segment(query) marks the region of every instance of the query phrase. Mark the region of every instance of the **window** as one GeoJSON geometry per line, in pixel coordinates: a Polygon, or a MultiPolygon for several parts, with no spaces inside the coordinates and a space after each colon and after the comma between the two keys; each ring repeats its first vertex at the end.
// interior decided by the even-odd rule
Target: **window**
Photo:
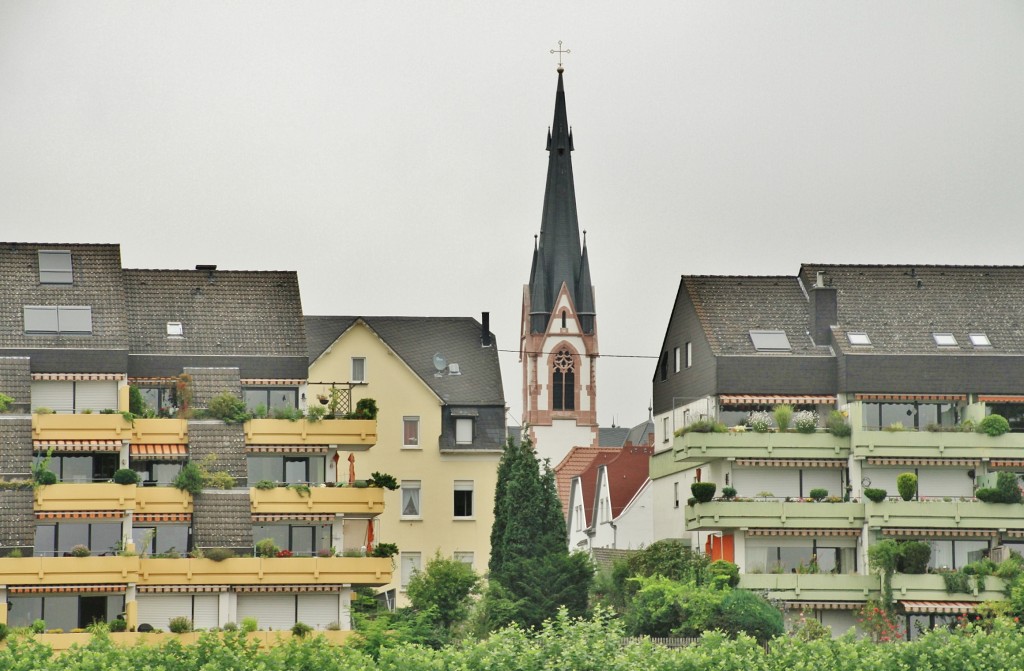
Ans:
{"type": "Polygon", "coordinates": [[[113,554],[121,540],[122,524],[118,522],[39,524],[35,527],[34,554],[38,556],[57,556],[68,555],[75,545],[86,545],[95,555],[113,554]]]}
{"type": "Polygon", "coordinates": [[[407,447],[419,447],[419,417],[413,416],[403,417],[403,445],[407,447]]]}
{"type": "Polygon", "coordinates": [[[847,335],[847,339],[850,345],[857,346],[871,346],[872,344],[868,335],[864,332],[849,332],[847,335]]]}
{"type": "Polygon", "coordinates": [[[295,484],[307,483],[312,484],[321,484],[325,482],[325,456],[319,456],[282,455],[270,456],[257,456],[253,455],[247,457],[247,473],[249,482],[254,483],[265,480],[295,484]]]}
{"type": "Polygon", "coordinates": [[[166,333],[168,337],[183,337],[183,324],[180,322],[167,322],[166,327],[166,333]]]}
{"type": "Polygon", "coordinates": [[[685,342],[685,367],[690,368],[693,362],[692,347],[692,342],[685,342]]]}
{"type": "Polygon", "coordinates": [[[568,349],[561,349],[556,354],[554,360],[552,399],[552,410],[575,410],[575,373],[574,358],[568,349]]]}
{"type": "MultiPolygon", "coordinates": [[[[103,482],[110,480],[118,467],[119,458],[117,453],[79,454],[53,454],[47,468],[59,477],[60,482],[77,483],[103,482]]],[[[34,457],[34,463],[38,466],[44,460],[45,456],[37,453],[34,457]]]]}
{"type": "Polygon", "coordinates": [[[674,508],[679,508],[680,504],[679,491],[679,482],[673,483],[674,503],[674,508]]]}
{"type": "Polygon", "coordinates": [[[582,506],[576,506],[574,515],[576,522],[576,531],[582,530],[582,506]]]}
{"type": "Polygon", "coordinates": [[[665,417],[662,421],[663,425],[662,429],[663,437],[663,443],[669,443],[671,434],[670,431],[669,417],[665,417]]]}
{"type": "Polygon", "coordinates": [[[320,549],[330,548],[330,525],[294,524],[253,525],[253,533],[254,543],[268,538],[282,550],[288,550],[297,556],[315,556],[320,549]]]}
{"type": "Polygon", "coordinates": [[[972,345],[977,348],[984,347],[991,347],[992,343],[986,333],[971,333],[969,335],[969,339],[972,345]]]}
{"type": "Polygon", "coordinates": [[[351,359],[352,363],[352,368],[351,381],[354,382],[361,383],[366,381],[366,360],[362,357],[354,357],[351,359]]]}
{"type": "Polygon", "coordinates": [[[139,390],[148,408],[155,412],[160,417],[169,417],[175,409],[174,402],[174,395],[173,390],[169,387],[139,387],[139,390]]]}
{"type": "Polygon", "coordinates": [[[26,334],[53,334],[92,335],[91,306],[24,306],[24,330],[26,334]]]}
{"type": "Polygon", "coordinates": [[[456,444],[472,444],[473,440],[473,418],[456,418],[455,422],[456,436],[455,440],[456,444]]]}
{"type": "Polygon", "coordinates": [[[567,327],[567,312],[568,311],[564,310],[561,313],[561,329],[566,329],[567,327]]]}
{"type": "Polygon", "coordinates": [[[791,346],[785,332],[781,330],[750,330],[749,333],[752,343],[757,351],[765,351],[772,352],[791,351],[791,346]]]}
{"type": "Polygon", "coordinates": [[[667,380],[668,374],[668,355],[667,351],[662,353],[659,366],[660,370],[660,380],[663,381],[667,380]]]}
{"type": "Polygon", "coordinates": [[[71,252],[58,250],[39,250],[38,254],[40,283],[47,284],[72,284],[73,278],[71,252]]]}
{"type": "Polygon", "coordinates": [[[473,518],[473,503],[474,483],[470,480],[456,480],[454,483],[454,517],[459,518],[473,518]]]}
{"type": "Polygon", "coordinates": [[[674,355],[674,372],[676,373],[680,372],[681,368],[681,352],[679,347],[675,347],[673,351],[674,355]]]}
{"type": "Polygon", "coordinates": [[[941,347],[956,347],[958,344],[955,336],[951,333],[932,333],[935,344],[941,347]]]}
{"type": "Polygon", "coordinates": [[[403,590],[407,587],[412,576],[421,570],[421,552],[401,552],[401,586],[403,590]]]}
{"type": "Polygon", "coordinates": [[[270,387],[266,388],[252,387],[243,387],[243,399],[249,412],[254,412],[260,408],[271,416],[275,410],[291,410],[298,407],[298,389],[294,387],[270,387]]]}
{"type": "Polygon", "coordinates": [[[475,557],[474,556],[474,552],[470,551],[457,551],[453,553],[453,557],[455,560],[471,566],[473,565],[475,557]]]}
{"type": "Polygon", "coordinates": [[[401,484],[402,500],[401,517],[408,518],[417,518],[421,517],[421,481],[417,480],[402,480],[401,484]]]}
{"type": "Polygon", "coordinates": [[[161,524],[150,526],[132,526],[132,539],[136,546],[136,552],[140,554],[160,554],[176,552],[183,556],[189,551],[188,543],[189,529],[188,525],[174,524],[161,524]]]}

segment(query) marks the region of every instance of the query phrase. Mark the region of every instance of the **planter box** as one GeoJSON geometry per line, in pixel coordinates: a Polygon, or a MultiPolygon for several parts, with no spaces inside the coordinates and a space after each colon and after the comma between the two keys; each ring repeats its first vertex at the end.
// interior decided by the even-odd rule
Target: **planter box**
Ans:
{"type": "Polygon", "coordinates": [[[193,499],[191,494],[173,487],[166,486],[162,487],[135,487],[135,512],[154,513],[193,513],[193,499]]]}
{"type": "Polygon", "coordinates": [[[695,464],[725,458],[796,458],[800,459],[817,458],[846,459],[850,453],[850,439],[837,437],[825,432],[804,434],[793,432],[773,433],[740,432],[718,433],[691,433],[675,438],[674,446],[675,460],[695,464]]]}
{"type": "Polygon", "coordinates": [[[685,507],[686,527],[687,531],[747,528],[860,529],[864,522],[864,506],[860,503],[808,503],[804,502],[790,503],[771,501],[714,501],[685,507]]]}
{"type": "Polygon", "coordinates": [[[11,585],[30,585],[121,584],[136,582],[138,578],[140,558],[136,557],[108,556],[91,556],[89,557],[42,557],[8,558],[0,559],[0,584],[11,585]]]}
{"type": "Polygon", "coordinates": [[[853,436],[853,453],[857,458],[876,457],[942,458],[991,459],[1019,459],[1024,446],[1024,433],[1008,433],[997,437],[971,432],[888,431],[855,429],[853,436]]]}
{"type": "Polygon", "coordinates": [[[44,415],[34,414],[32,418],[33,440],[55,441],[60,440],[130,440],[132,425],[119,414],[52,414],[44,415]]]}
{"type": "Polygon", "coordinates": [[[254,419],[244,424],[246,444],[253,445],[335,445],[349,450],[358,449],[367,449],[377,442],[377,420],[369,420],[325,419],[318,422],[303,420],[294,421],[273,419],[254,419]]]}
{"type": "Polygon", "coordinates": [[[128,510],[135,507],[137,486],[133,485],[122,485],[110,483],[91,483],[73,484],[59,483],[52,485],[40,486],[36,488],[34,509],[38,512],[51,511],[71,511],[128,510]]]}
{"type": "Polygon", "coordinates": [[[321,487],[311,486],[309,496],[304,495],[291,488],[280,487],[270,490],[250,489],[251,508],[253,513],[343,513],[347,516],[362,517],[371,517],[381,514],[384,510],[384,490],[379,488],[329,487],[321,487]]]}
{"type": "Polygon", "coordinates": [[[357,557],[303,558],[266,558],[246,557],[227,559],[219,562],[208,559],[140,559],[139,585],[222,585],[345,584],[383,585],[391,582],[393,566],[391,558],[357,557]]]}

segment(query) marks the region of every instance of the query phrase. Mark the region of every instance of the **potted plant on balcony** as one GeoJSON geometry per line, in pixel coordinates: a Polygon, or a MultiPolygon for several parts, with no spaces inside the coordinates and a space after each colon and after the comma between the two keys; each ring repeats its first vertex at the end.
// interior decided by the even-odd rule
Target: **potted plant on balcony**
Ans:
{"type": "Polygon", "coordinates": [[[805,410],[794,412],[793,419],[793,425],[797,432],[803,434],[812,434],[816,432],[819,420],[817,412],[805,410]]]}
{"type": "Polygon", "coordinates": [[[750,413],[747,419],[747,423],[756,433],[766,433],[771,431],[772,427],[772,416],[766,411],[755,411],[750,413]]]}
{"type": "Polygon", "coordinates": [[[399,486],[396,478],[389,474],[378,472],[373,472],[370,479],[367,480],[367,485],[371,487],[385,488],[392,491],[397,490],[399,486]]]}
{"type": "Polygon", "coordinates": [[[911,501],[915,496],[917,492],[918,478],[916,474],[908,472],[900,474],[897,478],[897,488],[901,497],[905,501],[911,501]]]}
{"type": "Polygon", "coordinates": [[[400,552],[397,544],[391,543],[378,543],[374,548],[372,552],[372,557],[392,557],[400,552]]]}
{"type": "Polygon", "coordinates": [[[255,544],[255,553],[257,557],[266,558],[276,557],[281,550],[274,542],[272,539],[266,538],[259,541],[255,544]]]}
{"type": "Polygon", "coordinates": [[[978,432],[995,437],[1000,436],[1006,433],[1010,430],[1009,422],[1003,416],[996,414],[990,414],[981,420],[978,424],[977,428],[978,432]]]}
{"type": "Polygon", "coordinates": [[[691,492],[698,503],[704,503],[712,501],[717,487],[715,483],[707,482],[696,482],[691,484],[691,492]]]}
{"type": "Polygon", "coordinates": [[[117,469],[113,475],[113,482],[122,485],[137,485],[140,480],[139,474],[134,470],[127,468],[117,469]]]}
{"type": "Polygon", "coordinates": [[[779,431],[783,432],[787,431],[793,417],[794,410],[792,406],[787,404],[775,405],[773,411],[774,419],[779,431]]]}
{"type": "Polygon", "coordinates": [[[83,544],[79,544],[72,547],[69,552],[70,556],[75,557],[82,558],[91,556],[91,551],[89,547],[83,544]]]}

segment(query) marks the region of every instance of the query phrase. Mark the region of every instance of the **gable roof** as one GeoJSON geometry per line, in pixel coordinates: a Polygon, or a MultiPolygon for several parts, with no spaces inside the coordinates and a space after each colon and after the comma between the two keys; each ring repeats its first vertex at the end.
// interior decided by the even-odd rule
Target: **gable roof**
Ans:
{"type": "Polygon", "coordinates": [[[307,351],[297,273],[289,271],[230,271],[125,269],[123,273],[128,306],[128,332],[132,354],[255,356],[272,357],[305,357],[307,351]],[[168,338],[167,322],[182,322],[183,338],[168,338]]]}
{"type": "Polygon", "coordinates": [[[595,520],[594,514],[597,501],[597,492],[598,476],[602,467],[616,459],[622,451],[617,449],[615,452],[605,451],[599,452],[585,469],[578,475],[576,480],[581,491],[584,508],[584,528],[593,527],[595,520]]]}
{"type": "Polygon", "coordinates": [[[576,446],[572,448],[555,468],[556,482],[556,488],[564,513],[568,516],[570,491],[572,480],[586,470],[598,455],[604,453],[612,456],[618,452],[620,448],[607,448],[583,447],[576,446]]]}
{"type": "Polygon", "coordinates": [[[367,317],[345,316],[305,316],[308,349],[307,354],[311,363],[321,356],[335,341],[359,319],[369,327],[448,405],[505,405],[496,340],[492,333],[489,348],[481,345],[482,326],[476,319],[461,317],[367,317]],[[450,364],[458,364],[460,374],[437,376],[432,357],[440,352],[450,364]]]}
{"type": "Polygon", "coordinates": [[[648,479],[650,457],[653,453],[653,446],[630,446],[622,449],[616,457],[605,466],[605,476],[607,480],[611,502],[611,515],[613,520],[619,516],[648,479]]]}
{"type": "Polygon", "coordinates": [[[800,279],[807,288],[813,286],[818,272],[822,272],[825,285],[837,289],[838,327],[833,329],[837,347],[846,352],[862,354],[1024,354],[1024,266],[888,265],[857,265],[803,264],[800,270],[800,279]],[[864,331],[871,340],[871,348],[850,346],[846,334],[852,331],[864,331]],[[976,349],[968,342],[968,333],[988,334],[992,348],[976,349]],[[952,333],[959,344],[954,347],[937,347],[932,333],[952,333]]]}

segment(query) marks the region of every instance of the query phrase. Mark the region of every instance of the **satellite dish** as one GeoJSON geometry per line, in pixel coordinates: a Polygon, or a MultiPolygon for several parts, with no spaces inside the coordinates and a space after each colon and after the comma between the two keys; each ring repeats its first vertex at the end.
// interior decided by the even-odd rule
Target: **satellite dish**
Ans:
{"type": "Polygon", "coordinates": [[[436,353],[433,357],[433,364],[436,370],[435,377],[443,377],[443,371],[447,368],[448,364],[447,359],[440,353],[436,353]]]}

